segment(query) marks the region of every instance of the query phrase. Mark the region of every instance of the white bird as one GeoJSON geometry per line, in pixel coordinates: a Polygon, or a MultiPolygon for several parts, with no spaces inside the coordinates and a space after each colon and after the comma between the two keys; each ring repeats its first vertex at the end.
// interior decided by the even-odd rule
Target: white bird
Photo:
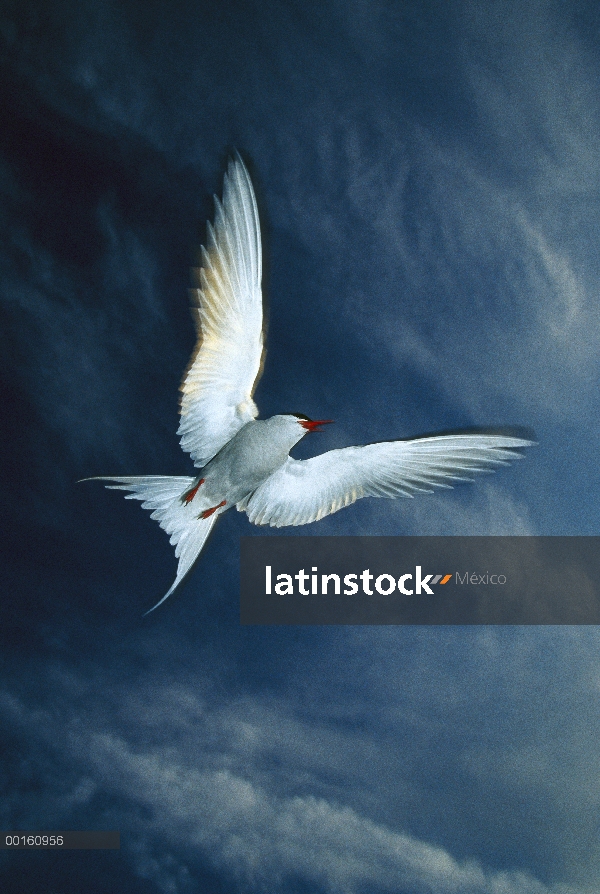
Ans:
{"type": "Polygon", "coordinates": [[[140,476],[87,479],[113,482],[108,487],[130,491],[127,499],[139,499],[170,537],[179,561],[175,581],[151,612],[168,598],[194,565],[218,517],[235,505],[252,523],[277,527],[312,523],[365,497],[408,497],[437,488],[450,488],[455,481],[471,481],[473,474],[493,470],[521,457],[520,449],[532,445],[531,441],[501,435],[457,434],[384,442],[333,450],[301,462],[290,457],[289,452],[307,433],[332,420],[312,421],[305,415],[285,414],[257,421],[258,411],[252,396],[262,371],[264,353],[260,224],[252,183],[240,155],[230,161],[224,183],[222,204],[215,196],[215,225],[208,224],[207,248],[203,248],[198,287],[193,290],[198,341],[182,385],[180,434],[182,449],[190,454],[200,473],[195,477],[140,476]]]}

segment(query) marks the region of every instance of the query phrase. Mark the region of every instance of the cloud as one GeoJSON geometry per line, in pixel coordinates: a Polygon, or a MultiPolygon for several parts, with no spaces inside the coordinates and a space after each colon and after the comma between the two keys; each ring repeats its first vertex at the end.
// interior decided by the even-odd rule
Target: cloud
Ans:
{"type": "MultiPolygon", "coordinates": [[[[393,367],[417,370],[430,382],[431,393],[441,389],[452,404],[464,407],[476,422],[535,421],[546,418],[575,419],[595,406],[595,388],[600,358],[600,332],[595,322],[596,289],[590,275],[590,261],[577,256],[568,242],[557,249],[554,229],[527,208],[530,204],[509,185],[477,170],[477,160],[461,149],[438,146],[432,134],[420,133],[411,177],[422,196],[421,209],[414,204],[406,175],[388,185],[395,201],[380,209],[378,221],[368,225],[377,231],[377,252],[380,276],[364,275],[365,287],[355,287],[348,309],[347,325],[355,327],[357,316],[370,322],[357,331],[377,352],[386,351],[393,367]],[[388,306],[376,298],[383,288],[389,296],[388,306]],[[403,221],[408,219],[414,235],[409,234],[403,221]]],[[[387,174],[379,167],[378,180],[387,183],[387,174]]],[[[368,212],[362,199],[359,211],[366,217],[368,212]]]]}
{"type": "Polygon", "coordinates": [[[400,886],[416,892],[476,894],[573,894],[578,890],[566,885],[546,886],[523,872],[488,873],[475,863],[458,863],[443,849],[375,823],[349,808],[312,797],[276,798],[248,780],[227,770],[200,772],[172,761],[164,753],[144,754],[130,752],[121,741],[103,737],[92,742],[92,761],[104,767],[107,776],[117,774],[124,781],[123,792],[151,807],[159,818],[160,831],[173,846],[198,847],[221,867],[255,889],[284,890],[291,879],[300,878],[333,894],[353,894],[362,890],[397,891],[400,886]]]}
{"type": "MultiPolygon", "coordinates": [[[[71,806],[90,800],[96,788],[89,775],[100,782],[103,790],[142,807],[148,819],[132,830],[121,829],[126,842],[132,834],[138,842],[128,851],[143,876],[153,879],[166,893],[190,890],[189,854],[198,848],[204,859],[251,889],[285,890],[292,879],[300,878],[332,894],[364,891],[397,891],[399,885],[416,892],[489,894],[574,894],[578,889],[561,885],[546,886],[523,872],[486,872],[475,862],[457,862],[446,850],[374,822],[349,807],[309,795],[279,797],[237,771],[226,768],[199,770],[171,749],[132,746],[114,733],[86,732],[74,721],[66,736],[72,757],[86,764],[88,775],[60,799],[58,809],[45,812],[45,817],[67,818],[71,806]]],[[[3,699],[4,714],[14,715],[40,739],[40,727],[45,727],[45,738],[57,735],[57,728],[35,712],[29,713],[12,699],[3,699]]]]}
{"type": "Polygon", "coordinates": [[[46,672],[52,704],[37,687],[35,696],[24,696],[24,675],[19,680],[20,695],[5,686],[0,701],[3,728],[16,742],[7,752],[14,793],[2,806],[5,827],[34,827],[40,816],[56,828],[74,822],[122,830],[124,860],[165,892],[188,892],[202,866],[250,890],[291,891],[296,879],[330,894],[407,890],[421,894],[585,894],[593,891],[599,856],[580,839],[596,800],[588,781],[595,775],[595,755],[582,759],[597,735],[586,719],[586,704],[597,684],[596,637],[566,629],[561,633],[483,629],[455,636],[424,630],[411,631],[412,646],[395,630],[343,630],[329,647],[328,674],[320,674],[321,653],[313,667],[323,688],[346,691],[343,702],[330,704],[312,688],[313,703],[303,708],[302,690],[312,678],[302,671],[286,698],[230,694],[215,701],[209,677],[195,669],[187,683],[146,678],[114,684],[95,668],[78,675],[50,666],[46,672]],[[497,856],[488,863],[483,856],[498,836],[498,801],[505,805],[504,834],[522,835],[534,863],[497,856]],[[562,855],[553,873],[537,874],[533,855],[551,848],[562,855]],[[545,652],[562,682],[544,702],[550,679],[539,665],[545,652]],[[565,737],[561,717],[569,698],[577,721],[565,737]],[[427,818],[446,817],[434,834],[426,835],[427,818]],[[477,720],[486,713],[486,727],[476,734],[477,720]],[[573,682],[579,681],[579,699],[572,703],[573,682]],[[553,818],[539,825],[533,820],[538,814],[553,818]],[[25,795],[35,780],[35,799],[25,795]],[[513,734],[503,731],[505,713],[513,734]],[[25,742],[28,760],[20,760],[25,742]]]}
{"type": "MultiPolygon", "coordinates": [[[[527,503],[506,492],[501,484],[497,485],[486,481],[478,480],[473,484],[474,492],[468,495],[464,493],[449,501],[437,500],[435,505],[421,503],[411,507],[413,516],[410,526],[411,532],[425,536],[443,536],[450,533],[454,536],[532,536],[536,534],[536,528],[527,503]]],[[[529,462],[534,461],[530,455],[529,462]]]]}

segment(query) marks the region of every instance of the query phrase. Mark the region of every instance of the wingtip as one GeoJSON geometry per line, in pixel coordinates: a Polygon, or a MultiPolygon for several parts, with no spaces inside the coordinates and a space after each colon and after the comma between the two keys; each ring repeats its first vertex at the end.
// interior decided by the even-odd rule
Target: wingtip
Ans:
{"type": "MultiPolygon", "coordinates": [[[[507,449],[517,450],[526,448],[539,446],[539,442],[531,440],[520,439],[515,442],[513,446],[507,449]]],[[[518,455],[523,456],[523,453],[518,455]]]]}
{"type": "Polygon", "coordinates": [[[248,169],[244,161],[237,148],[234,148],[230,157],[228,165],[227,175],[231,181],[237,173],[242,175],[245,181],[251,183],[251,180],[248,169]]]}
{"type": "Polygon", "coordinates": [[[244,162],[237,148],[234,147],[230,158],[229,165],[230,167],[237,164],[238,165],[245,169],[246,167],[244,162]]]}

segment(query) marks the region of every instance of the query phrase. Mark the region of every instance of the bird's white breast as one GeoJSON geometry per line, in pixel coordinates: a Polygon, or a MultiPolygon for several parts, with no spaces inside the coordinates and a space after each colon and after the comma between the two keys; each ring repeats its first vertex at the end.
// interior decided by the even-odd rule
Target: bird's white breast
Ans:
{"type": "Polygon", "coordinates": [[[285,463],[290,449],[289,437],[273,421],[276,417],[269,420],[252,421],[246,424],[218,454],[208,464],[203,473],[209,490],[230,504],[238,502],[251,493],[285,463]]]}

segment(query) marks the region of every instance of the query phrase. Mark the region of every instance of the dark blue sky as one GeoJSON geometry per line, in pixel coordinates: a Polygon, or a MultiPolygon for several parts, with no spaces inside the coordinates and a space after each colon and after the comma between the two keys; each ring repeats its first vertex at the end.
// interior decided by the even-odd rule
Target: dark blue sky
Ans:
{"type": "Polygon", "coordinates": [[[15,2],[0,10],[0,263],[3,363],[1,388],[3,597],[0,610],[0,828],[120,828],[121,853],[0,856],[2,891],[162,894],[263,892],[289,894],[591,894],[600,885],[599,808],[598,634],[595,628],[240,629],[239,622],[239,536],[274,536],[231,512],[220,522],[190,579],[158,612],[141,619],[173,581],[176,563],[167,538],[137,505],[80,478],[96,475],[189,474],[192,466],[177,442],[178,385],[196,339],[185,290],[231,150],[238,148],[251,170],[261,214],[269,323],[267,361],[256,399],[263,416],[290,411],[337,422],[297,447],[298,458],[335,447],[467,427],[521,426],[534,430],[540,445],[524,461],[470,486],[416,500],[368,500],[293,534],[597,534],[600,491],[596,456],[598,439],[600,146],[600,22],[595,3],[345,0],[341,2],[15,2]]]}

